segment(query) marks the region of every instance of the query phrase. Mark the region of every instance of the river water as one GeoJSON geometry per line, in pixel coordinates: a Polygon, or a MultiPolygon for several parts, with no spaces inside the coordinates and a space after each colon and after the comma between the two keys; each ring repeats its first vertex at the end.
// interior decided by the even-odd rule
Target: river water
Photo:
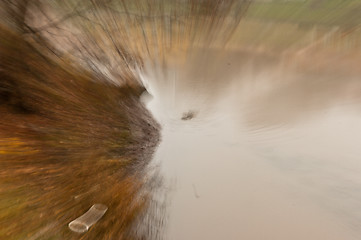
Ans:
{"type": "Polygon", "coordinates": [[[148,64],[142,74],[143,81],[152,96],[144,96],[148,107],[162,126],[162,141],[155,154],[154,159],[166,181],[165,187],[169,188],[169,201],[167,211],[166,239],[179,240],[241,239],[314,240],[348,240],[361,238],[360,222],[361,218],[361,166],[360,155],[361,129],[360,98],[358,94],[361,84],[357,78],[346,71],[318,70],[312,69],[299,71],[291,64],[284,64],[276,58],[252,55],[239,51],[202,50],[190,57],[187,63],[164,65],[148,64]]]}

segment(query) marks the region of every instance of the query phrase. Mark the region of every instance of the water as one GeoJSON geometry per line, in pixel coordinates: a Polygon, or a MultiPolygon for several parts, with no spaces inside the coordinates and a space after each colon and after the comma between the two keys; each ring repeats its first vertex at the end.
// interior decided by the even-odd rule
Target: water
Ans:
{"type": "Polygon", "coordinates": [[[360,21],[359,12],[361,5],[357,1],[317,0],[294,1],[236,0],[174,0],[46,1],[19,1],[1,3],[1,48],[4,53],[1,70],[5,80],[1,85],[0,124],[2,168],[0,174],[5,180],[1,183],[0,222],[6,223],[0,237],[17,239],[80,238],[66,226],[77,217],[91,221],[83,225],[78,220],[78,232],[87,230],[82,239],[256,239],[360,239],[360,206],[361,194],[359,145],[361,135],[360,118],[360,21]],[[158,141],[157,126],[136,98],[142,89],[140,80],[151,95],[143,94],[142,99],[162,126],[162,140],[151,165],[147,164],[158,141]],[[104,216],[81,215],[98,201],[110,208],[104,216]],[[163,223],[167,224],[163,238],[163,223]]]}
{"type": "Polygon", "coordinates": [[[312,71],[300,74],[291,64],[286,68],[275,59],[267,60],[261,56],[248,57],[240,52],[221,52],[209,49],[200,51],[200,57],[191,58],[187,64],[181,65],[174,64],[161,69],[150,65],[142,77],[153,97],[148,103],[148,107],[163,127],[161,143],[153,160],[160,165],[171,193],[165,239],[277,239],[281,240],[292,239],[359,239],[361,235],[360,227],[361,213],[361,180],[359,176],[361,168],[359,143],[361,139],[361,115],[359,111],[360,100],[353,92],[360,88],[360,84],[352,74],[333,76],[330,72],[312,71]],[[194,118],[184,121],[181,116],[189,111],[197,112],[194,118]],[[202,58],[201,64],[196,63],[202,58]]]}

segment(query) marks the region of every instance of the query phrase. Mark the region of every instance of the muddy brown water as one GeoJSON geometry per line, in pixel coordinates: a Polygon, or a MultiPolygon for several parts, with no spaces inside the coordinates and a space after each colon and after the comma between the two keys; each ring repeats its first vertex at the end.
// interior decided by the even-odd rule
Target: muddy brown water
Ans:
{"type": "Polygon", "coordinates": [[[291,63],[283,63],[276,59],[259,56],[249,56],[241,52],[221,52],[208,49],[182,65],[176,63],[161,68],[149,64],[141,76],[153,98],[147,101],[147,106],[163,127],[162,141],[152,161],[158,164],[170,190],[170,199],[167,218],[166,239],[178,240],[185,239],[238,239],[257,240],[261,239],[296,240],[343,239],[348,240],[361,238],[361,163],[360,156],[361,128],[360,99],[359,95],[361,84],[357,77],[344,71],[322,70],[299,70],[291,63]],[[189,111],[197,113],[192,119],[185,121],[181,118],[189,111]]]}

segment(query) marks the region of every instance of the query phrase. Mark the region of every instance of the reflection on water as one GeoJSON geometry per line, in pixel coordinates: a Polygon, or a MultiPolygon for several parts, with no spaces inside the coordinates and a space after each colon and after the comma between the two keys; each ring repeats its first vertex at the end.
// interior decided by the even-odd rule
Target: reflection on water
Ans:
{"type": "Polygon", "coordinates": [[[360,1],[318,0],[291,1],[271,0],[106,0],[91,1],[59,0],[12,0],[0,2],[0,117],[0,239],[155,239],[247,239],[360,239],[360,171],[358,139],[361,135],[359,123],[361,34],[360,1]],[[162,141],[154,157],[153,153],[158,146],[160,125],[162,129],[162,141]],[[156,122],[141,102],[146,104],[160,124],[156,122]]]}
{"type": "Polygon", "coordinates": [[[230,52],[226,53],[213,50],[201,50],[202,62],[198,65],[199,58],[192,59],[185,65],[174,64],[164,69],[149,67],[143,78],[154,98],[148,102],[148,107],[163,126],[163,139],[154,158],[161,165],[162,171],[172,189],[171,202],[168,208],[169,220],[166,230],[168,239],[340,239],[360,239],[361,181],[359,175],[361,168],[359,143],[361,139],[361,115],[359,111],[360,101],[358,94],[361,84],[354,75],[346,73],[336,75],[323,71],[300,72],[291,66],[279,65],[277,59],[268,59],[255,55],[251,57],[241,52],[230,52]],[[187,121],[182,120],[189,111],[197,111],[197,115],[187,121]]]}

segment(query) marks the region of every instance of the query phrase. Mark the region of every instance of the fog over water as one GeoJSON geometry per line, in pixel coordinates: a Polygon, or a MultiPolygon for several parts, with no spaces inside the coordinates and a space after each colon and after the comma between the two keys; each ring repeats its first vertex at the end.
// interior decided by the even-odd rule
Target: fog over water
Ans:
{"type": "Polygon", "coordinates": [[[149,64],[141,76],[152,97],[145,97],[148,107],[162,126],[162,140],[153,161],[158,164],[170,190],[170,201],[168,207],[168,222],[166,230],[166,239],[276,239],[281,240],[360,239],[361,201],[360,155],[361,129],[360,99],[358,94],[361,84],[350,72],[313,70],[299,72],[291,63],[284,64],[278,59],[244,52],[209,50],[198,50],[186,64],[180,64],[175,61],[167,66],[149,64]],[[182,116],[190,112],[195,115],[190,119],[182,120],[182,116]]]}

